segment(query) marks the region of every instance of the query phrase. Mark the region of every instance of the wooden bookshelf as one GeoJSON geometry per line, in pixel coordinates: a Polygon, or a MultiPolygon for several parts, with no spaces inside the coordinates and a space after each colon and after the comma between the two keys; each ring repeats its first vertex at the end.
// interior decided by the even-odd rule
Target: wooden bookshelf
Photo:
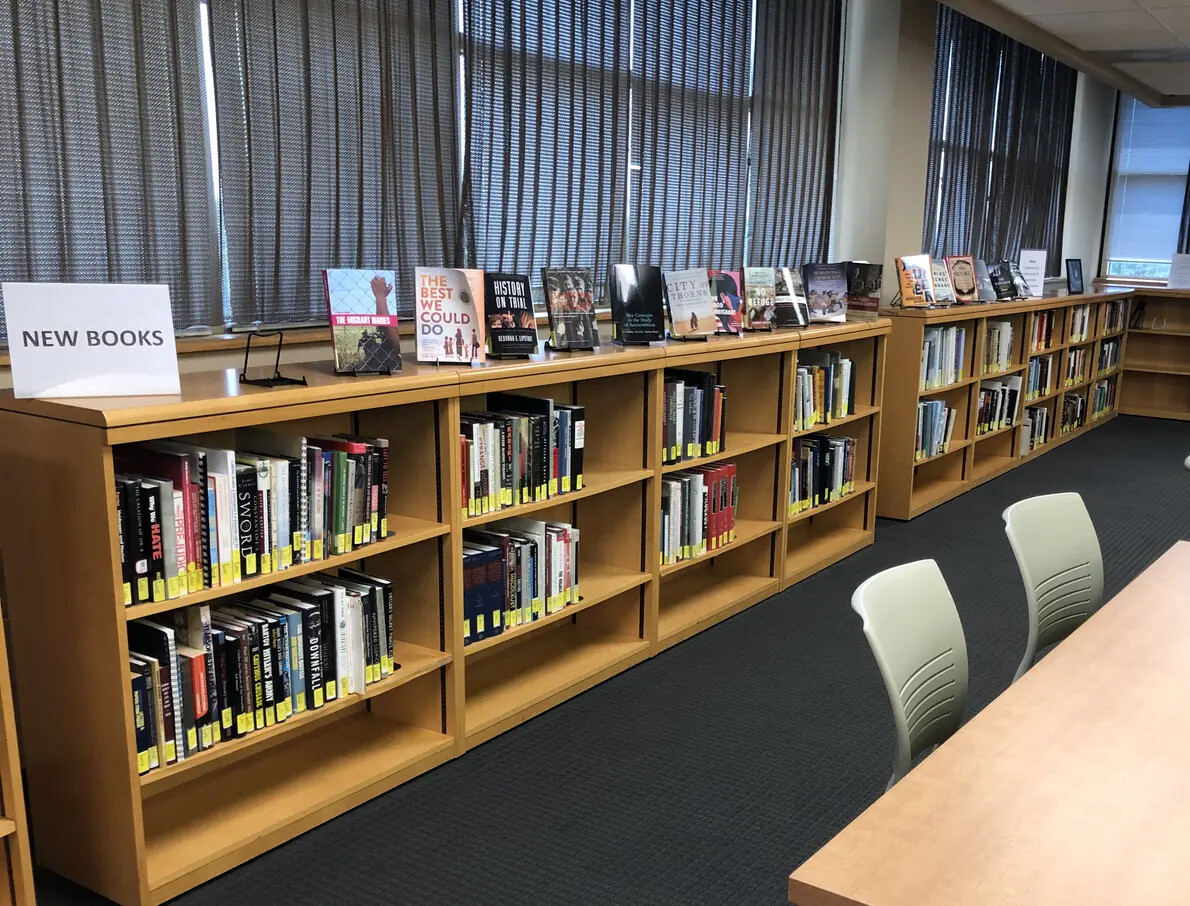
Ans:
{"type": "MultiPolygon", "coordinates": [[[[1092,420],[1088,395],[1100,377],[1122,382],[1119,368],[1100,375],[1096,371],[1100,346],[1106,338],[1124,335],[1125,331],[1105,332],[1105,309],[1109,302],[1123,299],[1128,306],[1132,293],[1126,291],[930,309],[892,309],[883,312],[893,321],[889,342],[889,373],[896,376],[886,393],[884,406],[890,421],[882,440],[879,515],[908,520],[1010,470],[1022,461],[1033,458],[1115,417],[1114,408],[1092,420]],[[1020,374],[1024,398],[1030,360],[1052,354],[1054,367],[1050,388],[1033,399],[1021,398],[1010,426],[977,434],[980,382],[1020,374]],[[968,329],[962,378],[946,387],[922,389],[919,381],[925,331],[928,327],[959,325],[968,329]],[[924,399],[942,399],[957,412],[952,441],[944,452],[921,459],[914,459],[917,403],[924,399]],[[989,321],[1010,321],[1014,327],[1013,344],[1007,366],[985,374],[982,370],[989,321]],[[1030,452],[1020,450],[1024,406],[1045,406],[1051,423],[1049,441],[1030,452]],[[1062,400],[1066,394],[1078,394],[1089,402],[1083,426],[1066,433],[1059,431],[1062,400]],[[1049,346],[1041,349],[1031,348],[1033,326],[1040,313],[1053,311],[1054,322],[1049,346]],[[1091,305],[1090,324],[1086,336],[1072,336],[1071,310],[1081,305],[1091,305]],[[1067,364],[1078,350],[1087,351],[1084,372],[1066,383],[1067,364]]],[[[1120,403],[1123,385],[1117,387],[1117,408],[1120,403]]]]}
{"type": "Polygon", "coordinates": [[[1190,290],[1137,289],[1132,305],[1137,326],[1129,328],[1122,363],[1127,378],[1119,402],[1121,413],[1190,421],[1190,290]]]}
{"type": "MultiPolygon", "coordinates": [[[[183,375],[179,398],[33,401],[0,394],[0,491],[22,517],[0,524],[0,548],[5,554],[30,808],[39,864],[122,904],[153,904],[170,898],[440,764],[873,542],[887,319],[707,341],[536,356],[468,368],[407,365],[392,377],[340,378],[322,365],[302,366],[310,386],[268,389],[239,385],[233,372],[183,375]],[[122,603],[113,485],[113,452],[122,444],[169,437],[231,447],[235,428],[259,425],[301,435],[345,431],[400,439],[390,447],[389,536],[344,555],[165,602],[127,607],[122,603]],[[401,669],[364,691],[140,776],[136,769],[125,635],[127,621],[268,586],[273,581],[353,563],[399,583],[394,622],[401,669]],[[580,404],[586,408],[585,484],[581,491],[470,518],[458,506],[460,413],[483,408],[493,391],[510,391],[580,404]],[[729,393],[725,450],[702,461],[735,461],[740,489],[736,541],[710,555],[674,566],[660,566],[660,484],[665,473],[660,440],[665,366],[712,370],[729,393]],[[522,513],[581,526],[579,602],[536,622],[463,646],[461,543],[464,529],[522,513]],[[810,433],[846,434],[859,440],[856,493],[791,518],[786,512],[793,441],[810,433]],[[856,362],[857,406],[848,416],[794,435],[791,406],[798,352],[811,347],[838,351],[856,362]]],[[[22,820],[3,811],[14,822],[8,841],[22,838],[22,820]]]]}
{"type": "MultiPolygon", "coordinates": [[[[0,600],[0,857],[3,861],[5,883],[0,884],[0,904],[14,904],[18,906],[32,906],[35,902],[29,834],[26,817],[22,774],[16,726],[16,716],[7,640],[6,608],[0,600]]],[[[0,562],[0,591],[3,587],[3,570],[0,562]]]]}

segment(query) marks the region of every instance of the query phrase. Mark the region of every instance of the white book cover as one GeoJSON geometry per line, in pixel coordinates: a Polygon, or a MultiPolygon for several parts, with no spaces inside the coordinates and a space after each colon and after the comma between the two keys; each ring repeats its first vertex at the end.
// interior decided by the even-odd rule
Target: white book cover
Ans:
{"type": "Polygon", "coordinates": [[[710,283],[706,269],[693,268],[676,271],[667,271],[664,275],[664,285],[672,335],[679,338],[707,336],[715,332],[716,324],[713,298],[710,291],[710,283]]]}
{"type": "Polygon", "coordinates": [[[217,522],[216,533],[221,585],[228,585],[234,582],[234,572],[232,538],[233,534],[238,537],[238,532],[233,531],[238,522],[231,490],[231,483],[226,475],[221,473],[214,473],[209,476],[215,482],[216,514],[217,522]]]}
{"type": "Polygon", "coordinates": [[[484,321],[480,316],[484,295],[483,270],[417,267],[416,272],[415,317],[417,360],[426,363],[449,362],[483,362],[485,346],[484,321]]]}
{"type": "Polygon", "coordinates": [[[940,260],[931,259],[930,263],[935,302],[940,305],[956,303],[956,299],[948,270],[944,259],[940,260]]]}
{"type": "Polygon", "coordinates": [[[1030,298],[1039,298],[1043,296],[1047,255],[1047,251],[1022,249],[1020,253],[1019,262],[1021,273],[1026,280],[1030,298]]]}

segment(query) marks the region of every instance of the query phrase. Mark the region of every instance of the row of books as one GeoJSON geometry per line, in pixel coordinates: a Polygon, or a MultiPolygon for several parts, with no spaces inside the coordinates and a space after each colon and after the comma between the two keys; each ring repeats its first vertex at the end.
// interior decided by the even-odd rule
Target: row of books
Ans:
{"type": "Polygon", "coordinates": [[[856,460],[858,441],[854,437],[821,435],[794,441],[791,465],[788,513],[791,517],[846,496],[856,490],[856,460]]]}
{"type": "Polygon", "coordinates": [[[1074,343],[1086,341],[1090,334],[1092,321],[1092,310],[1089,304],[1075,305],[1068,309],[1070,322],[1069,342],[1074,343]]]}
{"type": "Polygon", "coordinates": [[[956,419],[956,410],[940,400],[919,401],[917,408],[915,447],[914,461],[949,452],[956,419]]]}
{"type": "Polygon", "coordinates": [[[1003,379],[982,381],[979,389],[976,431],[977,436],[1007,427],[1014,423],[1023,380],[1020,375],[1012,375],[1003,379]]]}
{"type": "Polygon", "coordinates": [[[1009,261],[990,264],[969,255],[947,256],[943,258],[934,258],[927,254],[897,257],[896,264],[901,303],[905,307],[917,307],[999,301],[1028,297],[1033,294],[1017,262],[1009,261]]]}
{"type": "Polygon", "coordinates": [[[671,473],[662,480],[660,563],[664,566],[691,559],[716,551],[736,539],[736,514],[739,496],[736,463],[724,462],[671,473]]]}
{"type": "Polygon", "coordinates": [[[1102,417],[1115,407],[1116,398],[1117,382],[1115,378],[1098,380],[1093,384],[1090,394],[1091,419],[1095,420],[1102,417]]]}
{"type": "Polygon", "coordinates": [[[717,383],[714,372],[673,369],[665,369],[662,438],[664,463],[674,463],[717,454],[725,449],[725,410],[727,399],[727,388],[717,383]]]}
{"type": "Polygon", "coordinates": [[[1057,312],[1053,310],[1036,311],[1033,321],[1030,342],[1030,352],[1041,352],[1051,348],[1057,312]]]}
{"type": "Polygon", "coordinates": [[[125,605],[172,600],[203,589],[233,585],[248,577],[285,570],[295,564],[321,560],[332,554],[343,554],[387,536],[389,446],[387,439],[340,435],[309,438],[254,428],[237,429],[234,450],[170,441],[120,446],[115,453],[117,519],[125,605]]]}
{"type": "Polygon", "coordinates": [[[1013,347],[1014,327],[1011,321],[989,321],[986,325],[986,336],[984,352],[983,373],[996,373],[1004,371],[1011,367],[1013,363],[1013,347]]]}
{"type": "Polygon", "coordinates": [[[924,331],[919,385],[921,390],[935,389],[963,380],[967,346],[966,342],[967,332],[965,327],[950,325],[937,327],[927,327],[924,331]]]}
{"type": "Polygon", "coordinates": [[[1065,386],[1069,387],[1084,380],[1087,374],[1086,367],[1090,357],[1088,348],[1083,347],[1069,349],[1066,357],[1065,386]]]}
{"type": "Polygon", "coordinates": [[[558,403],[551,399],[492,392],[487,398],[488,410],[462,413],[459,441],[462,467],[461,506],[465,519],[521,504],[536,502],[582,489],[585,440],[585,410],[583,406],[558,403]]]}
{"type": "Polygon", "coordinates": [[[1047,395],[1053,391],[1054,367],[1054,356],[1051,354],[1030,358],[1025,373],[1025,400],[1031,400],[1047,395]]]}
{"type": "Polygon", "coordinates": [[[849,416],[855,412],[856,396],[856,373],[853,361],[834,351],[804,350],[798,353],[798,366],[795,373],[794,430],[808,430],[820,424],[829,424],[832,420],[849,416]]]}
{"type": "Polygon", "coordinates": [[[1119,299],[1106,301],[1103,306],[1104,316],[1103,334],[1115,333],[1123,330],[1125,326],[1125,318],[1127,310],[1127,300],[1119,299]]]}
{"type": "Polygon", "coordinates": [[[203,604],[181,608],[159,616],[131,621],[127,627],[139,773],[187,759],[222,742],[251,734],[348,695],[362,695],[367,686],[401,669],[394,655],[392,582],[345,567],[337,575],[319,574],[282,580],[255,597],[230,601],[213,608],[203,604]]]}
{"type": "Polygon", "coordinates": [[[1019,453],[1023,455],[1039,447],[1048,441],[1049,435],[1049,410],[1047,406],[1030,406],[1025,408],[1019,445],[1019,453]]]}
{"type": "Polygon", "coordinates": [[[484,530],[466,529],[463,536],[463,636],[465,645],[499,635],[506,631],[541,619],[579,601],[579,557],[580,529],[569,524],[514,517],[494,523],[484,530]]]}
{"type": "Polygon", "coordinates": [[[1116,337],[1103,340],[1100,346],[1097,369],[1097,374],[1103,374],[1111,371],[1119,366],[1122,338],[1116,337]]]}
{"type": "Polygon", "coordinates": [[[1085,397],[1076,393],[1063,394],[1060,415],[1060,430],[1063,435],[1084,425],[1087,409],[1087,401],[1085,397]]]}

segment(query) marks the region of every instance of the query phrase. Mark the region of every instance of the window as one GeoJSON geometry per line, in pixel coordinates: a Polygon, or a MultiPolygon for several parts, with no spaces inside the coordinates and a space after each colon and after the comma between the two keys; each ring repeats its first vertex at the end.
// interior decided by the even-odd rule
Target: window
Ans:
{"type": "Polygon", "coordinates": [[[1168,279],[1173,253],[1178,250],[1179,228],[1186,211],[1187,173],[1190,168],[1190,108],[1150,108],[1130,96],[1122,95],[1118,106],[1114,156],[1104,257],[1104,275],[1110,277],[1168,279]]]}
{"type": "Polygon", "coordinates": [[[936,50],[923,248],[933,255],[971,254],[993,261],[1016,259],[1022,248],[1046,249],[1048,276],[1061,273],[1061,243],[1076,82],[1076,71],[940,4],[937,16],[936,50]]]}

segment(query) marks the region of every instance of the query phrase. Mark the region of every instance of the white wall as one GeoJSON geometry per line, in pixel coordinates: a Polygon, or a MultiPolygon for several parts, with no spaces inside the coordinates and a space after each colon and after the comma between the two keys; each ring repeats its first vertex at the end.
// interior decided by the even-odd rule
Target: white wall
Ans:
{"type": "Polygon", "coordinates": [[[1117,90],[1113,87],[1080,73],[1078,78],[1073,122],[1063,237],[1063,258],[1081,258],[1085,282],[1089,290],[1091,280],[1098,274],[1106,198],[1111,167],[1111,147],[1117,90]]]}

